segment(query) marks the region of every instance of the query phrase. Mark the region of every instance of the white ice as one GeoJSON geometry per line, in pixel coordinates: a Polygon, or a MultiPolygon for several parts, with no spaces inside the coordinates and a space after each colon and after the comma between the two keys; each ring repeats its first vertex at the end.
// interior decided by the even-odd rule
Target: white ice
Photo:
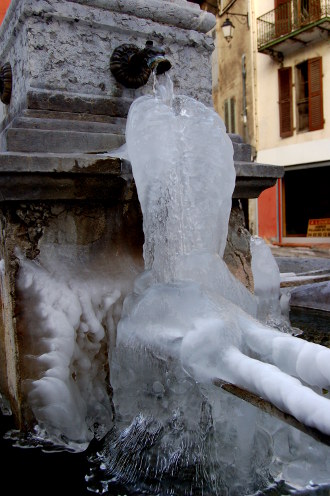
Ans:
{"type": "Polygon", "coordinates": [[[28,374],[22,389],[37,423],[36,434],[47,442],[74,451],[85,450],[92,438],[105,432],[112,426],[112,409],[107,386],[108,376],[107,371],[108,351],[111,341],[111,333],[115,332],[114,316],[116,305],[121,298],[120,283],[115,284],[106,273],[84,270],[77,264],[74,271],[68,270],[58,259],[53,270],[35,261],[28,260],[19,253],[20,261],[19,289],[21,293],[21,301],[26,327],[22,330],[26,352],[25,365],[28,374]]]}

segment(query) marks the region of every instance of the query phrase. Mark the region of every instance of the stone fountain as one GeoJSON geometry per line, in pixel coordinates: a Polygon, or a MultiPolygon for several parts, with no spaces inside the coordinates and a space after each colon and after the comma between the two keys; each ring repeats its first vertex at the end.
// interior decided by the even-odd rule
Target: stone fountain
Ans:
{"type": "MultiPolygon", "coordinates": [[[[152,76],[137,88],[128,88],[116,79],[110,69],[110,57],[118,47],[128,43],[142,49],[147,42],[162,46],[171,66],[171,75],[175,89],[211,106],[210,56],[214,48],[210,32],[215,22],[213,15],[202,11],[198,6],[184,0],[127,2],[98,0],[51,1],[13,0],[0,31],[0,64],[3,69],[3,102],[0,108],[0,133],[1,271],[1,320],[0,335],[1,371],[1,393],[9,402],[19,428],[27,429],[35,422],[28,397],[30,383],[44,373],[45,367],[35,363],[32,357],[46,351],[34,341],[44,339],[31,328],[36,302],[19,280],[26,264],[40,264],[46,270],[50,281],[64,273],[79,273],[82,281],[97,279],[101,275],[119,284],[120,292],[104,326],[108,334],[99,339],[103,360],[98,361],[101,390],[108,391],[107,356],[111,353],[122,300],[131,289],[134,278],[143,268],[142,253],[143,238],[140,209],[129,161],[110,156],[112,151],[123,144],[127,112],[134,98],[152,92],[152,76]]],[[[231,136],[234,148],[236,175],[232,214],[225,257],[231,270],[253,291],[253,282],[250,266],[249,240],[238,199],[257,197],[263,189],[273,185],[282,172],[280,168],[251,162],[251,149],[239,136],[231,136]]],[[[33,276],[37,285],[38,275],[33,276]]]]}
{"type": "Polygon", "coordinates": [[[214,17],[187,0],[70,0],[13,0],[0,30],[0,137],[1,268],[0,387],[2,408],[12,412],[17,425],[16,442],[83,453],[97,443],[91,460],[95,467],[87,479],[91,492],[110,492],[112,481],[119,482],[126,493],[240,495],[267,488],[281,477],[303,487],[313,478],[329,483],[329,350],[293,337],[290,328],[276,329],[274,317],[279,308],[276,265],[264,242],[252,239],[245,227],[240,198],[255,198],[282,175],[282,168],[251,162],[251,149],[239,136],[227,135],[220,117],[212,110],[210,71],[214,17]]]}

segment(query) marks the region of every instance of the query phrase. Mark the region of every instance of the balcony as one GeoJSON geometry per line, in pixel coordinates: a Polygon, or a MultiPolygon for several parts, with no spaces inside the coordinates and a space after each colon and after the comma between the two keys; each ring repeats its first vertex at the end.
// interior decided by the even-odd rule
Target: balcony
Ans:
{"type": "Polygon", "coordinates": [[[257,20],[257,29],[258,51],[275,57],[281,59],[286,55],[309,43],[323,39],[327,40],[329,35],[330,27],[330,0],[290,0],[275,9],[261,16],[257,20]]]}

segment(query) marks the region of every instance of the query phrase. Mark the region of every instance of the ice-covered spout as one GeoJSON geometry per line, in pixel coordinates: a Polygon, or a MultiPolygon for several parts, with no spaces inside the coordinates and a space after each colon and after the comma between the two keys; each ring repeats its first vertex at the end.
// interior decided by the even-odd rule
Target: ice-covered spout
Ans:
{"type": "Polygon", "coordinates": [[[139,98],[132,104],[128,117],[126,136],[127,144],[142,210],[145,236],[144,256],[147,270],[153,268],[158,274],[160,280],[167,281],[175,277],[176,268],[184,258],[203,253],[217,254],[222,257],[226,241],[231,204],[231,198],[235,183],[235,171],[233,161],[233,148],[220,117],[212,110],[192,99],[184,96],[171,97],[168,87],[158,88],[155,98],[151,96],[139,98]]]}

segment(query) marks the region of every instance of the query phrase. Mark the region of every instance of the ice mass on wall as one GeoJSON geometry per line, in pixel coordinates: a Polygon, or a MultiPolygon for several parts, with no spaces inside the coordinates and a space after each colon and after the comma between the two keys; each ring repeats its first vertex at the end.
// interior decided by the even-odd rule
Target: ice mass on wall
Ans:
{"type": "Polygon", "coordinates": [[[126,143],[143,215],[145,271],[137,276],[132,290],[124,300],[121,315],[117,309],[128,286],[107,278],[102,270],[84,273],[61,270],[59,261],[56,272],[45,266],[21,258],[20,284],[24,302],[31,310],[30,333],[40,340],[32,349],[33,360],[43,367],[41,376],[27,384],[28,402],[38,423],[39,434],[74,450],[84,450],[95,435],[95,425],[101,426],[100,437],[107,432],[101,458],[104,479],[115,477],[124,484],[140,484],[142,490],[148,482],[139,480],[137,465],[148,467],[149,489],[164,481],[174,488],[176,471],[195,467],[194,483],[219,495],[230,486],[229,494],[246,494],[239,491],[266,486],[274,479],[282,477],[301,488],[314,478],[319,482],[329,482],[330,456],[329,449],[310,439],[307,454],[304,435],[276,422],[260,411],[214,386],[214,379],[232,383],[260,396],[305,424],[330,436],[330,400],[321,390],[330,386],[330,350],[295,337],[289,332],[287,319],[281,312],[278,269],[267,245],[259,238],[252,238],[251,245],[255,292],[254,296],[230,273],[223,259],[235,179],[232,144],[220,117],[211,109],[189,97],[174,96],[170,79],[165,75],[163,84],[157,83],[154,95],[143,96],[133,102],[127,120],[126,143]],[[105,387],[105,341],[113,347],[109,359],[113,404],[105,387]],[[126,455],[131,448],[131,468],[127,469],[126,455]]]}

